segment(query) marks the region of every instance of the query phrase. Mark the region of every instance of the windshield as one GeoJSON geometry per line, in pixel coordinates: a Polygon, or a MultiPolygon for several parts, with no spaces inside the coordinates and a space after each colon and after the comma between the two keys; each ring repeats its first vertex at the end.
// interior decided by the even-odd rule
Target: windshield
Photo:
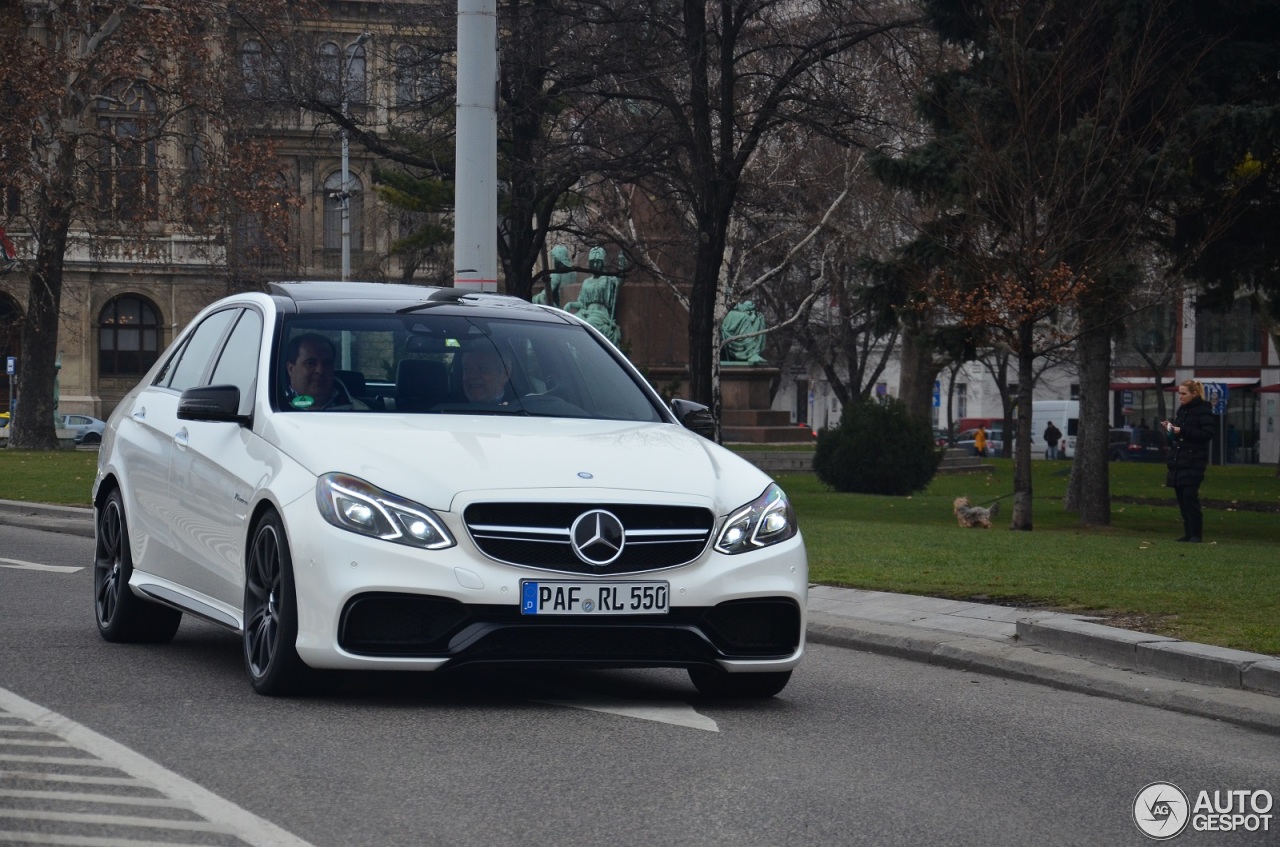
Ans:
{"type": "Polygon", "coordinates": [[[279,410],[310,412],[519,415],[661,422],[664,418],[638,382],[589,332],[577,325],[524,320],[507,320],[429,314],[395,315],[298,315],[285,320],[278,350],[279,410]]]}

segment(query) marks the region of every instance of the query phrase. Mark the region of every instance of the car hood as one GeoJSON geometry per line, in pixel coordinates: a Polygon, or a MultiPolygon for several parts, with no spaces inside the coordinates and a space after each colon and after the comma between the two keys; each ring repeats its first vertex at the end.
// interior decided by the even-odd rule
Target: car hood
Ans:
{"type": "Polygon", "coordinates": [[[387,491],[437,510],[451,511],[456,496],[485,491],[498,491],[538,499],[570,496],[615,499],[623,492],[642,492],[706,504],[722,515],[759,495],[771,481],[767,475],[733,453],[675,424],[499,416],[290,413],[274,415],[263,436],[316,476],[333,471],[355,475],[387,491]]]}

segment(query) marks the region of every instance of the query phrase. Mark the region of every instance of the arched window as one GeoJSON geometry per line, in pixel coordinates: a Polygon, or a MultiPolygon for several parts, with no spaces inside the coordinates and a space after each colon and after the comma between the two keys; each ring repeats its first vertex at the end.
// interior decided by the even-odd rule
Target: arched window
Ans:
{"type": "MultiPolygon", "coordinates": [[[[341,241],[342,201],[344,193],[340,171],[335,171],[324,182],[324,199],[323,246],[325,250],[341,250],[341,241]]],[[[363,249],[363,185],[361,179],[352,173],[349,178],[345,193],[349,200],[351,242],[349,247],[353,253],[363,249]]]]}
{"type": "Polygon", "coordinates": [[[418,101],[417,86],[417,78],[418,72],[416,51],[410,45],[402,45],[396,49],[395,58],[395,105],[403,107],[413,105],[418,101]]]}
{"type": "Polygon", "coordinates": [[[160,352],[160,326],[157,310],[150,302],[136,295],[122,295],[108,302],[100,314],[98,322],[99,338],[99,375],[106,377],[142,376],[156,361],[160,352]]]}
{"type": "Polygon", "coordinates": [[[97,124],[101,135],[95,163],[93,185],[98,213],[119,220],[141,220],[154,218],[157,210],[159,186],[156,142],[149,122],[156,114],[155,99],[143,82],[121,82],[111,85],[97,100],[97,124]]]}
{"type": "Polygon", "coordinates": [[[344,84],[349,103],[361,104],[367,102],[367,78],[366,55],[364,47],[358,43],[354,43],[348,46],[346,53],[346,63],[344,84]]]}
{"type": "Polygon", "coordinates": [[[247,40],[241,45],[240,64],[244,94],[253,99],[257,99],[263,96],[265,88],[265,70],[262,44],[255,40],[247,40]]]}
{"type": "Polygon", "coordinates": [[[434,100],[444,92],[443,67],[442,57],[436,53],[428,51],[420,51],[409,45],[401,45],[395,53],[396,105],[403,107],[434,100]]]}
{"type": "Polygon", "coordinates": [[[336,106],[340,103],[341,83],[341,52],[337,44],[332,42],[324,42],[317,50],[317,98],[323,103],[336,106]]]}

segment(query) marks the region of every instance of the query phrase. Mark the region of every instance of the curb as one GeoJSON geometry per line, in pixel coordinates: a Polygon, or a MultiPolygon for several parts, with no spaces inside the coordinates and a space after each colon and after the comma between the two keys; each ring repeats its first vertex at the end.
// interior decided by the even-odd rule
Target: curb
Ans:
{"type": "Polygon", "coordinates": [[[1003,644],[986,638],[967,636],[950,636],[915,627],[861,620],[854,625],[849,618],[823,613],[810,613],[807,635],[812,642],[913,660],[929,664],[1045,685],[1068,691],[1105,697],[1222,721],[1280,736],[1280,698],[1252,690],[1219,687],[1182,679],[1175,679],[1102,664],[1090,658],[1053,652],[1046,647],[1013,641],[1003,644]]]}
{"type": "Polygon", "coordinates": [[[1147,672],[1204,685],[1256,691],[1275,696],[1280,694],[1280,659],[1267,655],[1196,643],[1121,629],[1068,618],[1032,619],[1017,620],[1017,636],[1021,640],[1066,654],[1095,659],[1142,672],[1147,672]]]}
{"type": "Polygon", "coordinates": [[[92,508],[73,507],[14,501],[0,499],[0,525],[9,525],[44,531],[50,531],[76,535],[90,538],[94,538],[94,512],[92,508]]]}

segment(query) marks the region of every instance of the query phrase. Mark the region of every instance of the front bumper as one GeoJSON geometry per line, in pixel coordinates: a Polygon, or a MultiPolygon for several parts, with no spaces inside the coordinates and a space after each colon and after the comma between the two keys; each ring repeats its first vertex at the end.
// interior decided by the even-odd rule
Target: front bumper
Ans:
{"type": "Polygon", "coordinates": [[[299,626],[297,649],[302,661],[315,668],[423,670],[477,663],[574,665],[600,667],[675,667],[716,666],[735,672],[791,670],[803,656],[808,572],[801,536],[761,550],[727,557],[708,548],[695,562],[676,568],[598,579],[604,581],[664,580],[670,584],[671,612],[660,616],[521,616],[519,607],[521,578],[592,580],[580,574],[559,574],[493,561],[477,550],[454,514],[441,514],[459,544],[442,551],[426,551],[367,538],[330,526],[304,498],[284,513],[294,564],[299,626]]]}

